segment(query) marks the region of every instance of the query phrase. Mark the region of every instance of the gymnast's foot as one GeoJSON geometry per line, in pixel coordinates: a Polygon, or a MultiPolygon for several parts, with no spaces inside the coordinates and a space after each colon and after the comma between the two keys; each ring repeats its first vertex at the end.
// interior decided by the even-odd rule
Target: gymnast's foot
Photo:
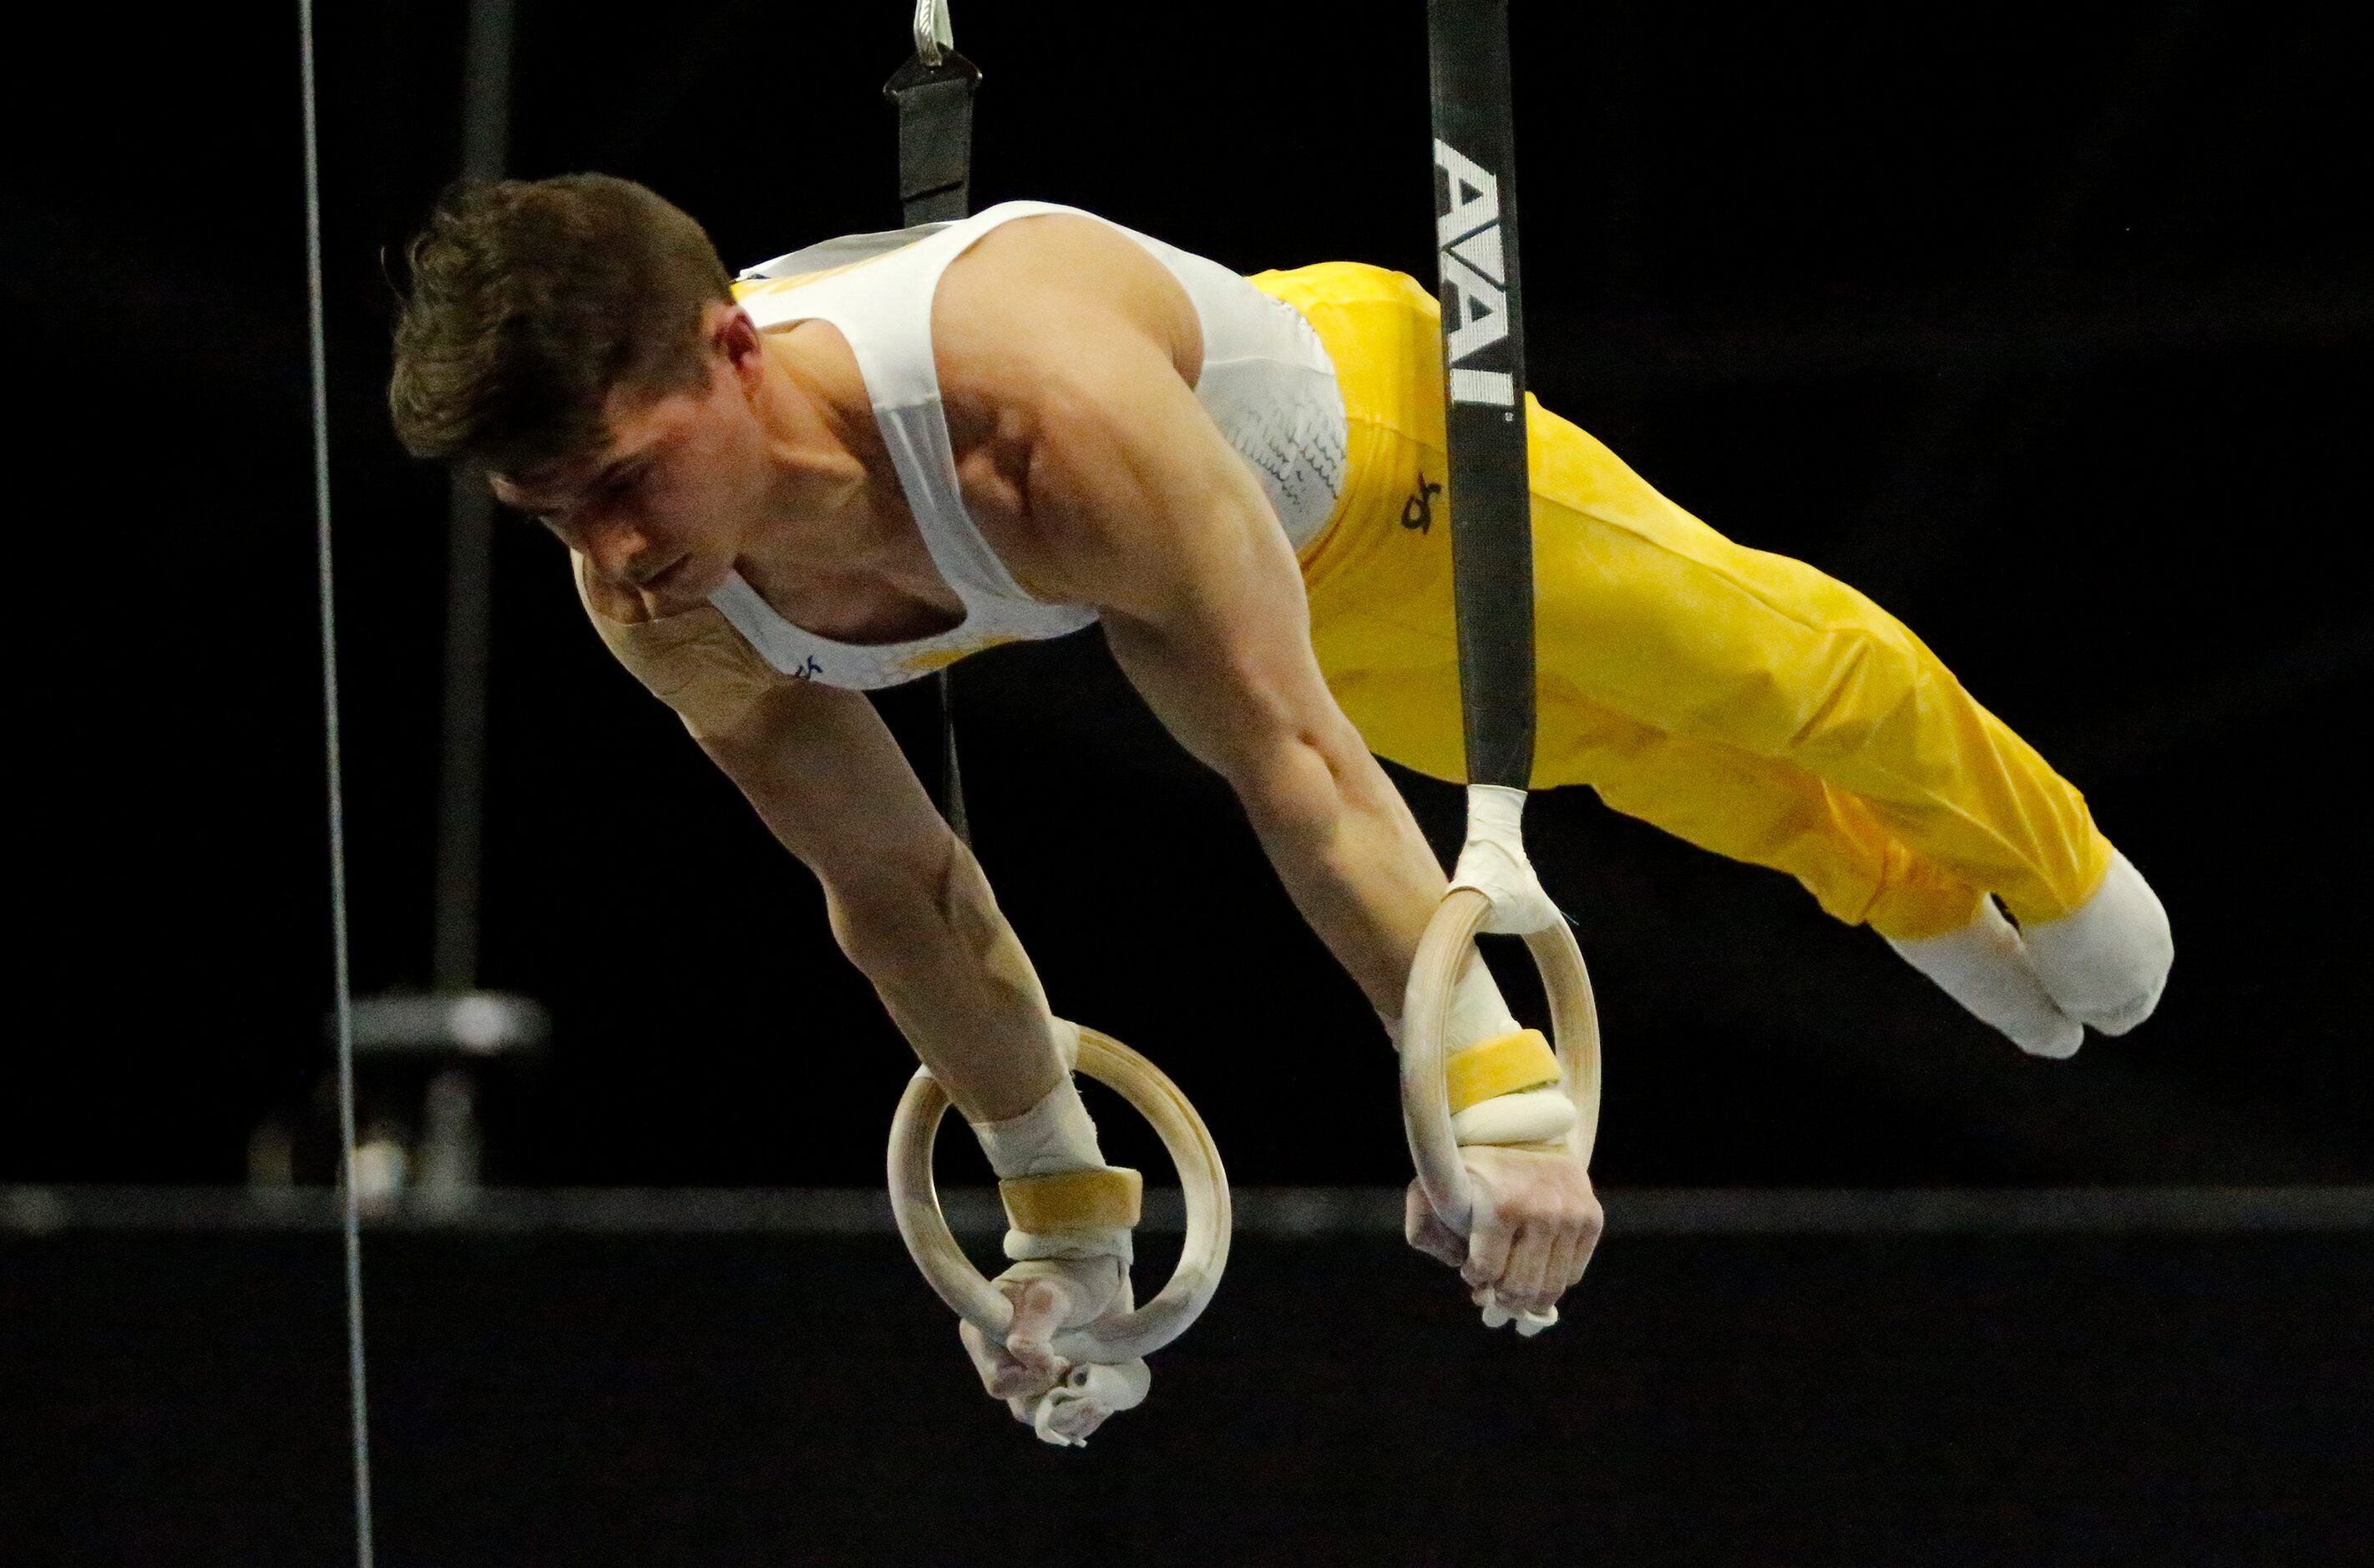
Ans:
{"type": "Polygon", "coordinates": [[[2168,914],[2157,895],[2123,854],[2115,854],[2110,870],[2094,894],[2067,916],[2015,928],[1989,895],[1971,923],[1959,930],[1926,939],[1887,939],[1895,950],[1976,1015],[2031,1054],[2052,1058],[2072,1057],[2083,1043],[2086,1026],[2111,1036],[2123,1035],[2152,1014],[2162,993],[2174,954],[2168,914]]]}

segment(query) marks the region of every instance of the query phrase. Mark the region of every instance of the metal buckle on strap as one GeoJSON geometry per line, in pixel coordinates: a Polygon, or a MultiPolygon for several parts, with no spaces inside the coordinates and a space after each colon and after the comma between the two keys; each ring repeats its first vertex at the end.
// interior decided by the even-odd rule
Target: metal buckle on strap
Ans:
{"type": "Polygon", "coordinates": [[[952,27],[946,5],[941,0],[918,0],[912,21],[912,35],[917,54],[926,64],[936,67],[943,64],[943,52],[953,52],[952,27]]]}

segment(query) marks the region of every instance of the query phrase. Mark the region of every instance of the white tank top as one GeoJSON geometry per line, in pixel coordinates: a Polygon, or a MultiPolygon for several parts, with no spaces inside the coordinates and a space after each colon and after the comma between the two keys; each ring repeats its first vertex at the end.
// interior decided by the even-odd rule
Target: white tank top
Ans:
{"type": "MultiPolygon", "coordinates": [[[[829,240],[746,270],[743,280],[792,277],[861,262],[872,263],[791,288],[750,291],[741,302],[762,332],[817,319],[836,326],[853,352],[900,486],[935,568],[966,606],[966,619],[945,633],[896,643],[858,644],[832,641],[791,624],[735,572],[710,595],[711,602],[773,670],[840,687],[870,690],[911,680],[998,643],[1064,636],[1095,621],[1090,608],[1045,603],[1026,594],[978,530],[962,501],[931,344],[930,315],[938,281],[948,263],[992,228],[1017,217],[1079,210],[1044,203],[1011,202],[956,222],[829,240]]],[[[1160,260],[1190,296],[1201,325],[1205,354],[1195,394],[1234,449],[1252,465],[1292,546],[1300,551],[1324,525],[1345,482],[1347,428],[1334,369],[1316,333],[1298,311],[1218,264],[1111,224],[1160,260]]]]}

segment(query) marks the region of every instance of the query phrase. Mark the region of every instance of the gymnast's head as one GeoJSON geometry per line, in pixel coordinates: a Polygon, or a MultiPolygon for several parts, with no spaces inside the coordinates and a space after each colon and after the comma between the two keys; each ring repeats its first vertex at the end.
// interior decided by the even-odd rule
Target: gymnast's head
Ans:
{"type": "Polygon", "coordinates": [[[397,437],[415,456],[453,462],[486,475],[499,498],[539,517],[608,580],[672,600],[703,593],[729,570],[740,532],[763,509],[769,476],[766,437],[758,416],[767,358],[758,332],[734,301],[729,276],[707,234],[694,219],[644,186],[606,175],[581,174],[451,190],[407,249],[410,287],[398,313],[389,401],[397,437]]]}

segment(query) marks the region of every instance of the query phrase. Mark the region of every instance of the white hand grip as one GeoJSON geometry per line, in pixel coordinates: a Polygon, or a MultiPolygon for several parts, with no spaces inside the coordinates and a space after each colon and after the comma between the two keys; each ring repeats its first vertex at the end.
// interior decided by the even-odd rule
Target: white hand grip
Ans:
{"type": "MultiPolygon", "coordinates": [[[[1229,1194],[1222,1161],[1206,1127],[1178,1088],[1146,1059],[1108,1036],[1080,1025],[1077,1070],[1114,1089],[1155,1127],[1180,1174],[1187,1212],[1186,1233],[1178,1267],[1160,1293],[1139,1307],[1057,1333],[1051,1344],[1053,1354],[1074,1363],[1116,1365],[1151,1353],[1184,1332],[1209,1304],[1226,1267],[1231,1227],[1229,1194]]],[[[933,1141],[949,1103],[944,1089],[926,1070],[918,1070],[900,1100],[892,1126],[887,1164],[888,1191],[900,1235],[926,1280],[946,1304],[993,1342],[1002,1345],[1012,1316],[1012,1304],[976,1270],[956,1241],[938,1203],[933,1171],[933,1141]]]]}
{"type": "Polygon", "coordinates": [[[1057,1385],[1040,1397],[1033,1408],[1031,1426],[1040,1441],[1058,1446],[1085,1446],[1086,1439],[1057,1429],[1058,1417],[1075,1405],[1096,1406],[1099,1420],[1135,1408],[1143,1402],[1150,1387],[1150,1372],[1142,1358],[1119,1364],[1084,1363],[1071,1367],[1057,1385]]]}
{"type": "MultiPolygon", "coordinates": [[[[1473,1196],[1451,1126],[1444,1064],[1451,990],[1476,933],[1487,928],[1494,907],[1487,893],[1470,885],[1450,888],[1422,938],[1405,992],[1400,1040],[1401,1087],[1405,1132],[1417,1181],[1436,1216],[1453,1233],[1465,1237],[1473,1225],[1473,1196]]],[[[1541,974],[1551,1010],[1554,1041],[1578,1117],[1567,1139],[1579,1158],[1587,1167],[1595,1140],[1601,1093],[1601,1053],[1596,1009],[1589,975],[1571,930],[1562,915],[1552,922],[1523,932],[1527,948],[1541,974]]]]}

